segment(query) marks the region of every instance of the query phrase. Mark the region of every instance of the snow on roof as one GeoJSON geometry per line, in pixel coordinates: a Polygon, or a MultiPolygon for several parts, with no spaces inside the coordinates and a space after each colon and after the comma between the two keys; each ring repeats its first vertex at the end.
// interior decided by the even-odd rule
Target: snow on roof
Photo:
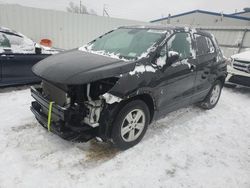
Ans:
{"type": "Polygon", "coordinates": [[[240,11],[242,12],[238,12],[230,14],[231,15],[239,15],[247,13],[250,13],[250,12],[246,11],[240,11]]]}
{"type": "MultiPolygon", "coordinates": [[[[201,10],[195,10],[187,12],[186,12],[179,14],[168,17],[165,17],[163,18],[150,21],[151,23],[160,21],[165,20],[169,18],[173,18],[183,16],[190,14],[197,13],[207,14],[217,16],[221,16],[222,14],[222,13],[213,12],[201,10]]],[[[238,16],[230,14],[223,14],[223,16],[226,17],[235,19],[246,20],[250,21],[250,18],[242,17],[243,16],[238,16]]]]}
{"type": "Polygon", "coordinates": [[[238,54],[233,55],[232,58],[235,59],[241,60],[244,61],[249,61],[250,63],[250,51],[246,51],[238,54]]]}
{"type": "Polygon", "coordinates": [[[6,27],[0,26],[0,32],[7,32],[12,33],[16,35],[18,35],[22,37],[27,38],[26,36],[20,33],[15,31],[15,30],[10,29],[6,27]]]}

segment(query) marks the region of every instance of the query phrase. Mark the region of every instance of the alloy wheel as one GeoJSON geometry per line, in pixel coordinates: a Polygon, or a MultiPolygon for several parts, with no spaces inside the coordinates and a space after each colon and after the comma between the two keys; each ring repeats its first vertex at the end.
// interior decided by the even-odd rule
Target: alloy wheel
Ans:
{"type": "Polygon", "coordinates": [[[139,109],[135,109],[131,111],[125,116],[125,117],[122,124],[121,131],[121,135],[123,140],[127,142],[131,142],[136,140],[141,134],[144,129],[146,120],[145,119],[145,115],[143,111],[139,109]]]}

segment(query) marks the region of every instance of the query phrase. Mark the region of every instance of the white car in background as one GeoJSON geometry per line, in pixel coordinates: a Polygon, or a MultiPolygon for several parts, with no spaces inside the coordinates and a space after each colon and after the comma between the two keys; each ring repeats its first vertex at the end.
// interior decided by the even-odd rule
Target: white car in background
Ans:
{"type": "Polygon", "coordinates": [[[241,85],[243,86],[250,87],[250,51],[245,51],[247,52],[244,52],[231,56],[231,60],[229,65],[228,66],[228,75],[226,81],[228,84],[236,86],[237,85],[241,85]]]}

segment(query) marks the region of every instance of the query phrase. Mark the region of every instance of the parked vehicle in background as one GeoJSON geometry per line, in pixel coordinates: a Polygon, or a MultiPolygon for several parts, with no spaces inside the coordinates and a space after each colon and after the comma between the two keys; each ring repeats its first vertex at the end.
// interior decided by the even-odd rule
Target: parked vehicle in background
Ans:
{"type": "Polygon", "coordinates": [[[41,80],[38,77],[34,75],[31,69],[34,64],[43,59],[53,54],[57,53],[62,50],[53,48],[49,48],[38,44],[34,42],[30,39],[22,34],[7,28],[0,27],[0,86],[5,86],[21,84],[27,84],[37,82],[41,80]]]}
{"type": "Polygon", "coordinates": [[[120,27],[96,39],[83,47],[58,54],[41,61],[33,67],[34,73],[43,79],[41,86],[31,88],[31,93],[35,100],[32,102],[31,109],[38,121],[49,130],[68,140],[79,141],[87,141],[97,136],[105,141],[110,141],[120,149],[126,149],[135,145],[143,138],[149,123],[162,117],[168,113],[177,109],[194,103],[205,109],[211,109],[217,104],[227,74],[225,60],[214,38],[211,34],[194,29],[182,27],[149,26],[120,27]]]}
{"type": "Polygon", "coordinates": [[[250,87],[250,51],[245,51],[247,52],[244,52],[231,56],[231,60],[229,65],[228,66],[228,75],[226,80],[227,84],[229,84],[233,86],[240,85],[248,87],[250,87]]]}

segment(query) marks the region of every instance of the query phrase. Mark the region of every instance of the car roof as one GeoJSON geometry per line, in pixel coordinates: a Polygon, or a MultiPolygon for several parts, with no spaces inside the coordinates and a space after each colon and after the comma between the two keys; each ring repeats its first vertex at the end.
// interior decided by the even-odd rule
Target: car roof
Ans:
{"type": "Polygon", "coordinates": [[[196,30],[193,32],[204,35],[211,37],[213,36],[209,33],[205,31],[201,30],[198,28],[194,28],[186,26],[174,26],[169,24],[167,25],[148,24],[150,25],[139,25],[125,26],[119,27],[122,28],[126,28],[143,29],[152,29],[159,30],[172,31],[176,31],[176,32],[181,31],[185,31],[196,30]]]}
{"type": "Polygon", "coordinates": [[[15,35],[22,37],[26,37],[24,35],[11,29],[4,27],[0,26],[0,32],[7,33],[15,35]]]}

